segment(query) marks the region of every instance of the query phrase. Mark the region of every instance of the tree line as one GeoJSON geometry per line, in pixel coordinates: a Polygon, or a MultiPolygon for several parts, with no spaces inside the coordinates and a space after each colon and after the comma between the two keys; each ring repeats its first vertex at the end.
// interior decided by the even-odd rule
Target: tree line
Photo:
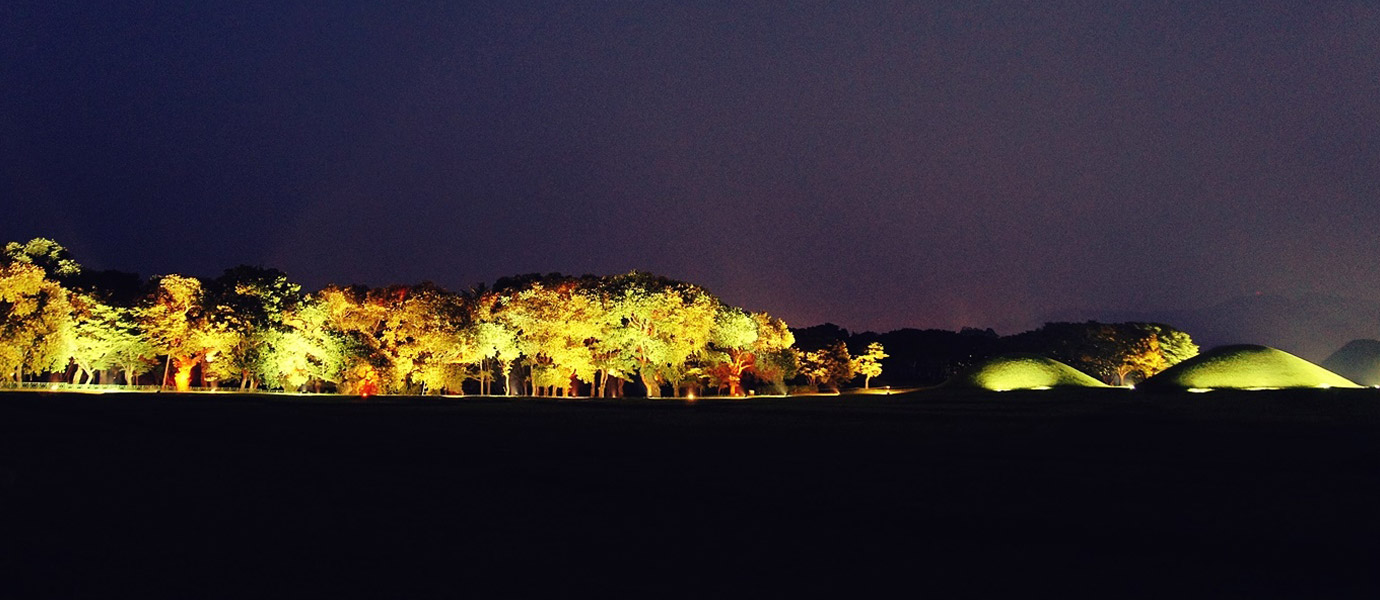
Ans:
{"type": "MultiPolygon", "coordinates": [[[[354,393],[456,394],[461,393],[618,397],[630,391],[651,397],[702,392],[743,395],[751,391],[782,393],[812,357],[794,347],[794,337],[786,323],[764,312],[752,312],[724,303],[700,286],[640,272],[611,276],[526,275],[499,279],[494,285],[456,294],[429,283],[380,287],[333,286],[308,294],[279,270],[246,266],[231,268],[212,280],[166,274],[146,281],[130,273],[84,270],[60,244],[42,238],[6,245],[0,265],[0,369],[9,379],[131,384],[147,382],[183,390],[198,387],[354,393]]],[[[860,357],[855,368],[878,373],[877,361],[860,357]]]]}
{"type": "Polygon", "coordinates": [[[831,324],[793,330],[776,317],[727,305],[698,285],[639,272],[610,276],[520,275],[456,294],[429,283],[380,287],[332,286],[309,294],[277,269],[238,265],[211,279],[166,274],[146,280],[132,273],[84,270],[60,244],[41,238],[5,246],[0,259],[0,380],[163,386],[183,390],[195,387],[361,394],[485,394],[617,397],[626,395],[669,396],[703,393],[738,395],[839,389],[856,381],[866,388],[885,371],[891,384],[932,385],[998,353],[1027,352],[1053,357],[1112,384],[1134,383],[1198,352],[1189,335],[1168,325],[1149,323],[1051,323],[1032,331],[1002,338],[991,330],[915,330],[855,334],[831,324]]]}

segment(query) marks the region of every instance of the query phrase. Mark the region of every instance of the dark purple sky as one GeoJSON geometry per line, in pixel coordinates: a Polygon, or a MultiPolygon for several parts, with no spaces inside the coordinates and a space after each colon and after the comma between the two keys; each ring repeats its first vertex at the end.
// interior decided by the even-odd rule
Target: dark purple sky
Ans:
{"type": "Polygon", "coordinates": [[[277,266],[307,285],[433,281],[455,289],[521,272],[614,273],[636,268],[701,283],[728,301],[806,325],[829,320],[851,328],[994,326],[1008,333],[1069,311],[1190,309],[1254,294],[1326,294],[1380,302],[1380,6],[1373,2],[1069,2],[927,3],[295,2],[243,2],[2,3],[0,14],[0,240],[54,237],[93,267],[209,275],[241,262],[277,266]]]}

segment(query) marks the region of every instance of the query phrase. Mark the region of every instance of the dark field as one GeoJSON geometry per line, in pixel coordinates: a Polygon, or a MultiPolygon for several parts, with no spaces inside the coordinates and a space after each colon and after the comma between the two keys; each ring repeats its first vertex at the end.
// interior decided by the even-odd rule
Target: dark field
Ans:
{"type": "Polygon", "coordinates": [[[907,596],[1045,596],[1060,590],[1100,596],[1376,597],[1380,584],[1380,391],[1314,391],[1159,395],[1115,390],[956,395],[952,393],[707,402],[585,402],[409,399],[355,403],[279,397],[0,394],[0,524],[10,597],[91,595],[133,597],[373,596],[377,597],[634,595],[638,597],[902,593],[907,596]]]}

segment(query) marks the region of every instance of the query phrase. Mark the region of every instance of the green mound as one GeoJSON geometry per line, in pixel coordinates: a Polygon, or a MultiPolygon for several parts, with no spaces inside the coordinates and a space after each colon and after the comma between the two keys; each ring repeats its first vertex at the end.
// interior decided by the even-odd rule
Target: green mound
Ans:
{"type": "Polygon", "coordinates": [[[1350,342],[1322,362],[1321,366],[1357,383],[1368,386],[1380,386],[1380,341],[1368,339],[1358,339],[1350,342]]]}
{"type": "Polygon", "coordinates": [[[1360,386],[1345,378],[1322,367],[1278,349],[1255,345],[1234,345],[1219,347],[1173,366],[1139,384],[1137,389],[1165,390],[1315,388],[1355,388],[1360,386]]]}
{"type": "Polygon", "coordinates": [[[973,388],[994,391],[1055,388],[1060,387],[1107,387],[1104,383],[1061,362],[1034,354],[1009,354],[993,358],[956,375],[944,385],[950,387],[973,388]]]}

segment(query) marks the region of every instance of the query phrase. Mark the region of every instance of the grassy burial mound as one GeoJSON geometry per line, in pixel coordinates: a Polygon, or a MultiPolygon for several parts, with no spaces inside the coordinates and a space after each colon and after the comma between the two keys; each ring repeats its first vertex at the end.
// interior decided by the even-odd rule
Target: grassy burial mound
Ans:
{"type": "Polygon", "coordinates": [[[1358,339],[1350,342],[1323,361],[1321,366],[1359,384],[1370,386],[1380,386],[1380,340],[1358,339]]]}
{"type": "Polygon", "coordinates": [[[990,359],[956,375],[945,383],[946,387],[997,391],[1077,387],[1108,387],[1104,383],[1059,361],[1035,354],[1007,354],[990,359]]]}
{"type": "Polygon", "coordinates": [[[1220,347],[1182,362],[1148,379],[1136,387],[1153,390],[1236,389],[1315,388],[1358,388],[1357,384],[1320,366],[1278,349],[1255,345],[1233,345],[1220,347]]]}

